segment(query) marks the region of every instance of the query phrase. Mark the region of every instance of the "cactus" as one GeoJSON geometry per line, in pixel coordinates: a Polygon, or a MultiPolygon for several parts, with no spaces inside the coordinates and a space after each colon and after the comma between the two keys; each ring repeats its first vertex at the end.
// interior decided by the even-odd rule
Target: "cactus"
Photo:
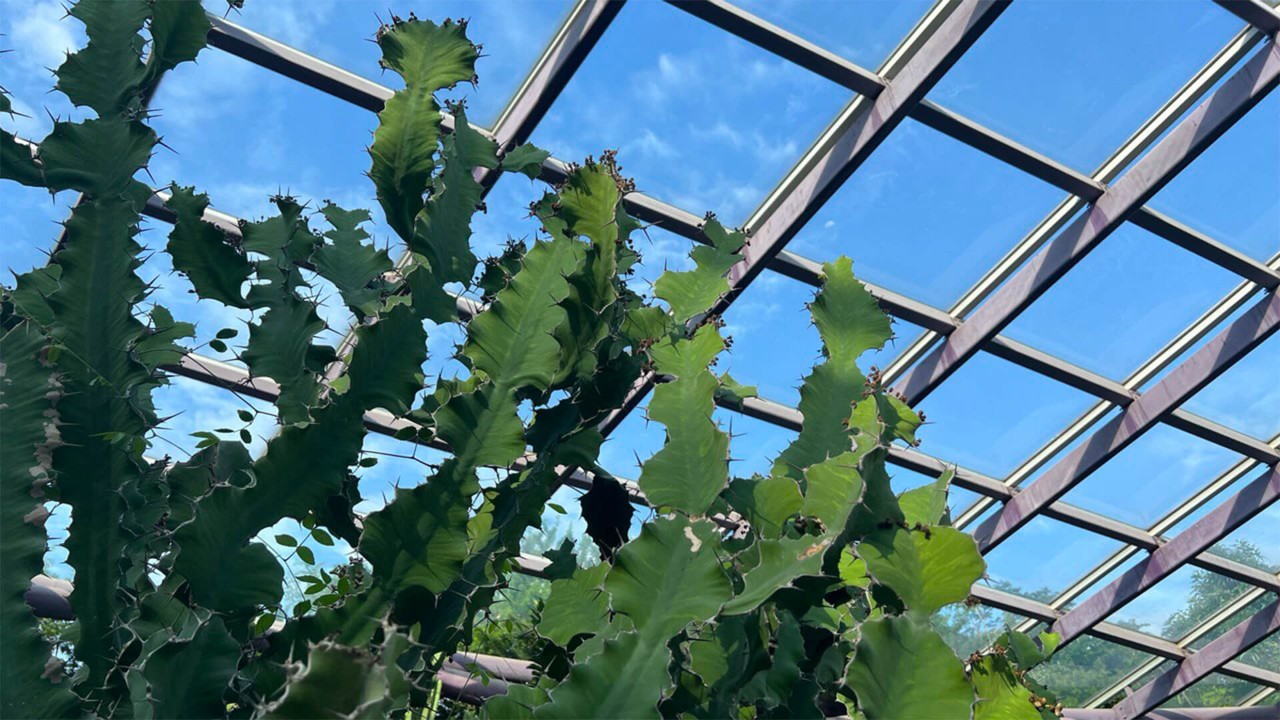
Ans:
{"type": "Polygon", "coordinates": [[[394,18],[376,34],[385,66],[405,81],[380,113],[369,173],[402,259],[372,245],[368,211],[275,198],[276,215],[242,224],[234,238],[202,219],[210,200],[193,188],[171,185],[167,205],[176,218],[165,251],[201,298],[253,313],[246,345],[237,354],[252,376],[275,381],[280,429],[256,459],[240,441],[209,438],[188,461],[149,460],[150,433],[160,425],[149,400],[193,329],[160,306],[139,312],[149,288],[138,278],[137,218],[151,190],[137,178],[158,139],[146,123],[145,102],[163,73],[198,54],[210,26],[197,0],[79,0],[69,16],[85,26],[88,44],[59,67],[57,89],[97,117],[60,123],[32,150],[6,131],[0,135],[0,175],[11,183],[84,193],[50,262],[4,289],[0,411],[6,431],[3,461],[3,665],[10,674],[0,704],[5,716],[238,717],[403,716],[432,706],[436,676],[504,586],[526,531],[536,526],[568,466],[595,474],[583,513],[606,562],[581,568],[565,553],[550,567],[551,592],[538,620],[541,665],[534,684],[511,686],[484,707],[490,717],[809,716],[837,710],[872,718],[925,716],[1040,717],[1045,694],[1024,672],[1050,655],[1056,639],[1007,634],[990,653],[958,659],[930,627],[930,615],[963,599],[985,567],[970,538],[946,526],[947,477],[895,497],[884,463],[893,443],[914,443],[920,417],[857,367],[857,357],[890,338],[889,322],[843,258],[827,265],[811,310],[823,342],[823,358],[801,387],[802,430],[765,477],[731,478],[729,437],[713,418],[717,400],[741,402],[755,390],[712,371],[727,342],[710,310],[730,290],[726,276],[748,239],[708,215],[691,270],[662,274],[649,300],[628,287],[640,225],[623,207],[632,188],[611,152],[585,161],[530,208],[543,232],[483,262],[471,250],[471,219],[482,203],[485,173],[536,174],[547,153],[530,145],[505,149],[469,124],[461,103],[443,109],[436,93],[472,79],[478,52],[463,23],[394,18]],[[362,558],[339,598],[291,618],[282,608],[284,567],[257,536],[286,518],[346,540],[362,558]],[[666,442],[642,467],[638,486],[661,513],[629,541],[627,492],[597,464],[601,423],[648,371],[659,379],[648,413],[666,429],[666,442]],[[43,643],[22,595],[41,563],[45,498],[70,505],[69,563],[75,571],[76,673],[69,676],[43,643]],[[412,422],[402,439],[444,442],[450,458],[367,517],[355,515],[366,414],[376,409],[412,422]],[[446,285],[478,290],[487,304],[467,322],[459,357],[467,373],[424,389],[428,323],[463,323],[446,285]],[[308,271],[330,281],[360,324],[342,353],[317,342],[324,325],[307,290],[308,271]],[[479,472],[493,466],[508,472],[485,488],[479,472]]]}

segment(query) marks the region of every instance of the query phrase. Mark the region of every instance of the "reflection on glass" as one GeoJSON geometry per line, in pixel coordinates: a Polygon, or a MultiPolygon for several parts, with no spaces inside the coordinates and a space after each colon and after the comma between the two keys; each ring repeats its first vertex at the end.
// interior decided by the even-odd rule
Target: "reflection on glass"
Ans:
{"type": "Polygon", "coordinates": [[[1031,676],[1051,689],[1066,707],[1080,707],[1091,698],[1109,687],[1118,679],[1151,656],[1145,653],[1085,634],[1055,654],[1051,661],[1031,670],[1031,676]]]}
{"type": "Polygon", "coordinates": [[[1012,4],[934,89],[929,98],[960,112],[1066,164],[1087,173],[1098,166],[1189,80],[1241,28],[1237,18],[1212,5],[1192,2],[1161,3],[1158,7],[1141,0],[1110,0],[1106,2],[1033,2],[1012,4]]]}

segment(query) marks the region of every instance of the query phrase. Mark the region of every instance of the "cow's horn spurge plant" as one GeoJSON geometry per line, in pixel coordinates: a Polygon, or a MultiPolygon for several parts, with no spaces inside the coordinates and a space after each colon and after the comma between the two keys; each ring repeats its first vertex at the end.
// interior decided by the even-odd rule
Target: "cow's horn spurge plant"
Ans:
{"type": "Polygon", "coordinates": [[[548,154],[530,146],[500,148],[454,105],[449,134],[435,93],[473,79],[477,52],[463,23],[395,19],[376,35],[385,67],[401,76],[405,87],[386,103],[369,154],[378,201],[405,254],[399,264],[372,244],[366,212],[327,204],[314,214],[289,197],[276,197],[277,215],[242,225],[234,238],[201,219],[209,200],[193,189],[173,186],[167,204],[177,218],[164,250],[202,298],[254,313],[240,358],[251,374],[277,383],[279,431],[255,459],[242,442],[209,433],[194,457],[175,463],[148,454],[158,420],[150,399],[194,329],[147,300],[150,289],[140,277],[139,213],[152,191],[137,179],[157,145],[144,103],[165,71],[196,57],[211,26],[195,0],[79,0],[66,22],[83,22],[89,43],[57,68],[57,89],[96,117],[61,123],[32,147],[0,134],[3,179],[34,187],[82,193],[50,262],[5,288],[3,311],[3,640],[0,644],[4,717],[418,717],[434,705],[437,673],[503,588],[527,529],[536,527],[567,466],[587,469],[605,489],[614,481],[595,463],[602,441],[598,426],[646,372],[660,377],[647,414],[668,431],[665,445],[642,465],[638,486],[659,513],[631,540],[591,523],[607,562],[587,568],[559,556],[537,629],[542,645],[534,684],[514,686],[482,708],[489,717],[815,717],[846,712],[870,718],[1030,718],[1053,713],[1024,671],[1053,651],[1054,636],[1006,635],[987,653],[959,659],[931,627],[931,615],[966,598],[985,567],[969,536],[946,526],[947,478],[895,497],[884,465],[891,443],[914,443],[919,417],[855,364],[860,354],[889,340],[890,323],[843,259],[828,264],[811,310],[823,343],[823,359],[802,382],[803,429],[765,477],[731,478],[728,437],[712,418],[717,396],[752,392],[711,370],[727,344],[712,308],[747,238],[708,218],[690,270],[662,274],[647,301],[625,282],[639,259],[630,241],[641,228],[621,203],[631,189],[610,153],[576,167],[532,209],[543,232],[482,265],[470,248],[471,218],[481,204],[480,172],[536,173],[548,154]],[[367,517],[355,514],[366,413],[377,408],[413,422],[401,439],[447,443],[450,459],[367,517]],[[341,592],[295,614],[282,610],[284,569],[258,535],[287,518],[359,550],[341,592]],[[22,596],[44,561],[46,502],[69,506],[68,564],[74,571],[74,655],[54,658],[22,596]],[[360,322],[355,343],[343,356],[317,341],[324,324],[306,289],[311,270],[332,283],[360,322]],[[464,377],[441,379],[419,403],[429,324],[465,323],[464,377]],[[466,323],[446,285],[479,286],[488,304],[466,323]],[[498,483],[482,487],[479,470],[510,468],[498,483]]]}

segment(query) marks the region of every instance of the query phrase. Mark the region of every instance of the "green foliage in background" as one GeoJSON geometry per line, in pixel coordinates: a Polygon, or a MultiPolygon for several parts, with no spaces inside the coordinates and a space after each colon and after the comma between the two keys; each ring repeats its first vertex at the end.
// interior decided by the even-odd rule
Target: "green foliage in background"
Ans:
{"type": "MultiPolygon", "coordinates": [[[[476,646],[537,660],[533,683],[513,685],[481,709],[489,717],[814,717],[847,712],[865,718],[1033,718],[1053,715],[1025,671],[1051,653],[1057,638],[1004,635],[988,653],[958,658],[932,624],[938,611],[964,601],[985,566],[970,537],[946,526],[946,479],[897,497],[884,464],[893,443],[914,443],[919,417],[855,363],[891,338],[889,321],[843,259],[828,264],[811,309],[824,354],[801,388],[802,430],[765,476],[730,477],[730,439],[713,418],[717,396],[742,398],[753,391],[713,370],[727,342],[709,311],[724,294],[747,237],[708,217],[690,270],[664,273],[646,299],[626,282],[639,260],[630,240],[643,229],[622,205],[632,186],[609,153],[576,167],[531,208],[543,232],[483,265],[471,249],[471,220],[484,195],[480,177],[504,171],[535,176],[547,153],[529,146],[506,149],[468,123],[464,106],[442,108],[436,94],[473,78],[477,52],[464,23],[395,19],[377,32],[384,65],[405,82],[380,113],[369,173],[389,226],[403,244],[400,263],[372,245],[367,211],[326,204],[316,215],[288,196],[276,198],[278,213],[228,234],[201,218],[210,201],[195,189],[173,186],[166,205],[177,216],[165,250],[201,298],[254,313],[241,359],[252,375],[276,383],[279,431],[256,458],[242,441],[207,432],[192,458],[176,464],[147,455],[158,420],[150,398],[193,330],[160,306],[141,311],[149,290],[139,277],[138,215],[152,191],[138,179],[157,143],[144,103],[162,74],[201,51],[210,24],[195,0],[80,0],[70,11],[90,39],[57,70],[58,89],[97,117],[59,124],[33,149],[0,134],[5,180],[82,194],[49,265],[21,276],[3,294],[4,459],[3,714],[7,717],[416,717],[437,707],[440,673],[457,649],[476,646]],[[550,552],[549,584],[531,627],[501,610],[527,531],[537,526],[567,468],[583,468],[596,478],[583,512],[605,562],[584,566],[565,548],[550,552]],[[643,463],[638,484],[658,514],[632,539],[605,517],[628,506],[621,488],[597,463],[603,420],[621,407],[631,387],[650,375],[658,381],[647,413],[667,430],[664,447],[643,463]],[[449,458],[368,516],[355,513],[367,413],[377,409],[406,421],[400,439],[447,444],[449,458]],[[47,499],[70,506],[74,673],[67,674],[21,595],[41,567],[47,499]],[[359,553],[353,564],[308,578],[307,600],[285,603],[283,564],[259,535],[289,519],[322,544],[343,540],[359,553]],[[341,351],[320,343],[323,323],[306,291],[309,271],[332,283],[360,324],[341,351]],[[428,326],[465,324],[459,357],[467,373],[425,387],[428,326]],[[460,285],[481,290],[487,304],[467,319],[449,290],[460,285]],[[497,483],[482,486],[481,471],[503,468],[497,483]]],[[[282,536],[305,562],[311,551],[282,536]]]]}

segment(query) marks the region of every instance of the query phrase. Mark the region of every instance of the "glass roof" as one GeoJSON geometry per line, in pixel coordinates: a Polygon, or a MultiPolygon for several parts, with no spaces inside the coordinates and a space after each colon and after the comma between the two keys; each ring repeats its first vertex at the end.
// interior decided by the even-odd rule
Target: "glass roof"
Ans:
{"type": "MultiPolygon", "coordinates": [[[[1104,163],[1176,93],[1206,98],[1231,81],[1200,69],[1246,27],[1243,20],[1211,0],[1024,0],[1012,4],[927,90],[928,99],[968,120],[985,140],[924,126],[907,102],[898,123],[795,232],[786,250],[817,262],[848,254],[860,279],[920,304],[934,329],[976,320],[975,311],[1037,248],[1020,246],[1042,222],[1063,223],[1089,208],[1051,215],[1068,194],[1035,152],[1084,174],[1104,163]]],[[[926,0],[736,2],[760,31],[750,42],[665,2],[628,2],[585,54],[563,53],[575,39],[557,31],[575,6],[571,0],[439,0],[416,10],[431,17],[470,17],[472,37],[484,43],[479,87],[460,86],[474,123],[489,127],[528,90],[523,82],[545,51],[567,59],[568,80],[542,90],[546,116],[529,118],[533,141],[568,162],[612,147],[641,192],[698,217],[712,209],[729,224],[744,224],[762,207],[783,213],[817,141],[857,94],[821,76],[805,55],[776,55],[792,34],[874,72],[934,5],[926,0]]],[[[929,416],[918,452],[988,481],[1027,486],[1090,445],[1102,423],[1127,411],[1108,404],[1085,416],[1120,381],[1136,393],[1180,391],[1168,379],[1199,350],[1274,294],[1280,275],[1280,98],[1271,93],[1175,175],[1159,178],[1149,206],[1203,235],[1200,247],[1123,222],[1062,277],[1032,278],[1043,292],[1026,309],[995,322],[1001,333],[917,404],[929,416]],[[1050,444],[1081,417],[1083,431],[1050,444]]],[[[1232,367],[1196,378],[1197,389],[1182,405],[1201,430],[1194,434],[1159,421],[1058,501],[1088,512],[1072,524],[1041,514],[988,554],[987,586],[1035,602],[1071,608],[1150,555],[1102,534],[1089,513],[1171,538],[1205,518],[1221,501],[1270,472],[1280,454],[1280,347],[1273,321],[1263,342],[1232,367]],[[1074,584],[1119,551],[1126,558],[1086,589],[1074,584]],[[1207,498],[1197,493],[1243,461],[1252,464],[1207,498]],[[1222,437],[1233,430],[1256,439],[1250,460],[1222,437]]],[[[372,187],[363,177],[375,114],[224,51],[212,49],[168,77],[153,102],[155,126],[166,142],[148,168],[157,182],[196,185],[220,211],[248,220],[267,212],[272,194],[293,193],[315,210],[324,199],[373,212],[369,230],[381,245],[390,243],[372,187]]],[[[734,345],[716,368],[758,388],[768,407],[795,407],[798,385],[821,349],[805,308],[813,285],[766,270],[723,315],[734,345]]],[[[21,115],[2,119],[22,137],[37,140],[49,132],[50,116],[84,117],[49,88],[48,68],[83,40],[56,0],[1,0],[0,74],[21,115]]],[[[387,13],[380,4],[253,2],[230,20],[365,78],[394,87],[369,39],[387,13]]],[[[1143,633],[1198,648],[1246,617],[1245,611],[1219,618],[1221,605],[1263,586],[1184,565],[1107,619],[1143,633]]],[[[256,453],[276,428],[270,405],[183,376],[156,393],[157,412],[168,420],[155,437],[155,451],[185,458],[199,441],[189,433],[215,427],[248,430],[256,453]]],[[[1078,639],[1036,674],[1073,707],[1124,696],[1118,682],[1141,669],[1134,690],[1174,663],[1091,635],[1078,639]]],[[[41,265],[73,197],[8,186],[0,198],[4,264],[17,273],[41,265]]],[[[147,219],[141,240],[150,251],[141,273],[155,283],[154,301],[197,324],[197,354],[235,364],[234,350],[218,354],[206,344],[221,327],[243,327],[249,317],[194,298],[163,252],[165,223],[147,219]]],[[[396,487],[417,484],[442,452],[370,433],[359,481],[371,511],[396,487]]],[[[523,209],[547,187],[512,175],[490,189],[473,241],[483,255],[538,231],[523,209]]],[[[795,433],[778,418],[749,417],[726,406],[714,418],[733,433],[733,474],[762,473],[795,433]]],[[[1265,574],[1280,570],[1280,504],[1215,539],[1213,551],[1265,574]]],[[[662,444],[663,427],[645,421],[643,402],[604,443],[600,466],[626,479],[662,444]]],[[[991,607],[965,606],[939,618],[939,628],[958,651],[971,653],[1023,618],[991,607]]],[[[525,545],[534,554],[583,533],[577,489],[564,486],[525,545]]],[[[638,244],[646,262],[634,283],[642,291],[665,266],[682,268],[691,241],[658,222],[638,244]]],[[[1268,702],[1257,685],[1214,672],[1168,704],[1268,702]]],[[[863,363],[903,372],[944,339],[915,343],[926,328],[898,317],[895,341],[863,363]]],[[[452,355],[459,330],[432,327],[427,380],[463,371],[452,355]]],[[[330,286],[315,281],[330,341],[337,343],[353,322],[330,286]]],[[[65,577],[65,511],[50,519],[49,573],[65,577]]],[[[952,487],[953,512],[984,502],[977,524],[1002,509],[971,489],[952,487]]],[[[1239,659],[1275,673],[1275,637],[1239,659]]],[[[913,42],[885,72],[899,82],[902,66],[933,60],[913,42]]],[[[1275,42],[1255,41],[1229,63],[1228,78],[1275,42]]],[[[933,479],[898,466],[891,470],[898,491],[933,479]]],[[[1131,168],[1179,147],[1145,147],[1131,168]]],[[[350,549],[340,546],[315,550],[338,563],[350,549]]]]}

